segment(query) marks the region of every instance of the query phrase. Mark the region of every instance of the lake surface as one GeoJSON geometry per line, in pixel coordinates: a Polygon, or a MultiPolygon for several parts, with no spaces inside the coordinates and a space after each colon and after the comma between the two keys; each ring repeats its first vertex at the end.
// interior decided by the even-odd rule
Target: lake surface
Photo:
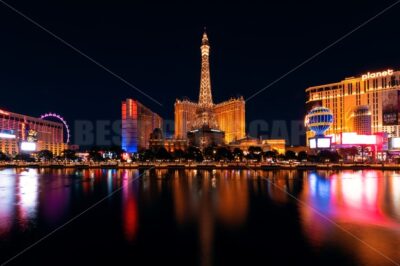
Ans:
{"type": "Polygon", "coordinates": [[[26,251],[7,263],[7,265],[95,265],[108,263],[112,265],[328,265],[398,265],[400,261],[400,173],[392,171],[262,171],[240,170],[108,170],[2,169],[0,173],[0,265],[28,247],[26,251]]]}

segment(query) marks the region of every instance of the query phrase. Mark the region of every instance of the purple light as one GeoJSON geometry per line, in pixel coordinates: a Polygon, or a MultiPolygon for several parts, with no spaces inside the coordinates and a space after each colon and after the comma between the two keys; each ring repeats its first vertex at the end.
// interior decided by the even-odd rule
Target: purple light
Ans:
{"type": "Polygon", "coordinates": [[[41,114],[40,118],[43,119],[50,117],[55,118],[61,121],[64,125],[66,129],[67,133],[67,139],[66,143],[68,144],[70,140],[70,132],[69,127],[67,123],[63,117],[55,113],[47,113],[42,115],[41,114]]]}

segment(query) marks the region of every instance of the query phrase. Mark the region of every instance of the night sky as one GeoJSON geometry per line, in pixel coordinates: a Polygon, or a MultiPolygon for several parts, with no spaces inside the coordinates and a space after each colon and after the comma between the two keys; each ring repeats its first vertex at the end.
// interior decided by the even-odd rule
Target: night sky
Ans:
{"type": "MultiPolygon", "coordinates": [[[[173,104],[176,98],[188,97],[197,102],[199,89],[200,69],[200,46],[203,29],[206,25],[211,47],[211,73],[214,102],[220,102],[232,96],[242,95],[247,98],[396,1],[311,1],[241,2],[189,1],[178,2],[162,1],[41,1],[6,0],[23,13],[162,103],[162,107],[139,93],[8,8],[0,2],[0,85],[1,91],[0,108],[14,112],[35,116],[51,111],[61,114],[72,124],[77,120],[120,119],[120,103],[125,98],[135,98],[161,115],[164,119],[173,119],[173,104]]],[[[364,72],[392,68],[397,69],[400,61],[400,29],[398,20],[400,9],[400,3],[361,29],[248,102],[246,108],[247,122],[258,119],[269,121],[278,120],[296,120],[304,118],[305,87],[338,81],[348,76],[358,76],[364,72]]]]}

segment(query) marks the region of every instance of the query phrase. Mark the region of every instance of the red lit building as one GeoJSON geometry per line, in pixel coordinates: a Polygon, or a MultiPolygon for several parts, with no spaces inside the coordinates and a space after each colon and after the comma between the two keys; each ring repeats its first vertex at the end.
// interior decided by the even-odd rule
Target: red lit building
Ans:
{"type": "Polygon", "coordinates": [[[162,128],[163,120],[158,114],[153,112],[142,104],[136,100],[131,99],[127,99],[122,102],[122,149],[129,153],[134,153],[139,151],[145,149],[149,148],[150,135],[155,128],[162,128]]]}

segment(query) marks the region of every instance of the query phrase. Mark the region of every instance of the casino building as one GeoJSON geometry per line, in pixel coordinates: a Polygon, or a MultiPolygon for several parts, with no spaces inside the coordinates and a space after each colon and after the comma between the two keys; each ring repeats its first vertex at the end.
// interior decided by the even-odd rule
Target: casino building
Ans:
{"type": "Polygon", "coordinates": [[[23,151],[31,152],[43,150],[50,150],[55,155],[61,155],[62,151],[67,148],[67,144],[63,143],[64,133],[62,123],[55,122],[33,117],[2,110],[0,110],[0,151],[8,155],[13,156],[23,151]]]}
{"type": "Polygon", "coordinates": [[[189,139],[190,143],[199,146],[210,144],[221,144],[221,142],[228,144],[236,140],[245,138],[245,100],[241,97],[231,99],[222,103],[214,104],[212,97],[209,61],[210,48],[207,34],[205,32],[202,39],[201,52],[202,59],[201,68],[201,77],[199,98],[199,102],[193,102],[189,100],[176,100],[175,105],[175,139],[189,139]]]}
{"type": "Polygon", "coordinates": [[[142,104],[138,101],[133,99],[127,99],[122,102],[122,129],[121,133],[122,137],[122,149],[129,153],[135,153],[145,149],[149,149],[149,143],[151,134],[155,128],[162,128],[163,120],[158,114],[153,112],[148,108],[142,104]]]}
{"type": "MultiPolygon", "coordinates": [[[[354,132],[358,134],[363,135],[382,133],[390,137],[400,137],[400,71],[395,71],[391,69],[378,72],[371,72],[355,77],[349,77],[338,82],[315,86],[310,87],[306,89],[306,104],[307,114],[313,107],[320,106],[326,107],[332,111],[333,115],[333,123],[326,133],[328,135],[339,134],[343,132],[354,132]]],[[[309,129],[307,132],[307,140],[314,135],[309,129]]]]}

